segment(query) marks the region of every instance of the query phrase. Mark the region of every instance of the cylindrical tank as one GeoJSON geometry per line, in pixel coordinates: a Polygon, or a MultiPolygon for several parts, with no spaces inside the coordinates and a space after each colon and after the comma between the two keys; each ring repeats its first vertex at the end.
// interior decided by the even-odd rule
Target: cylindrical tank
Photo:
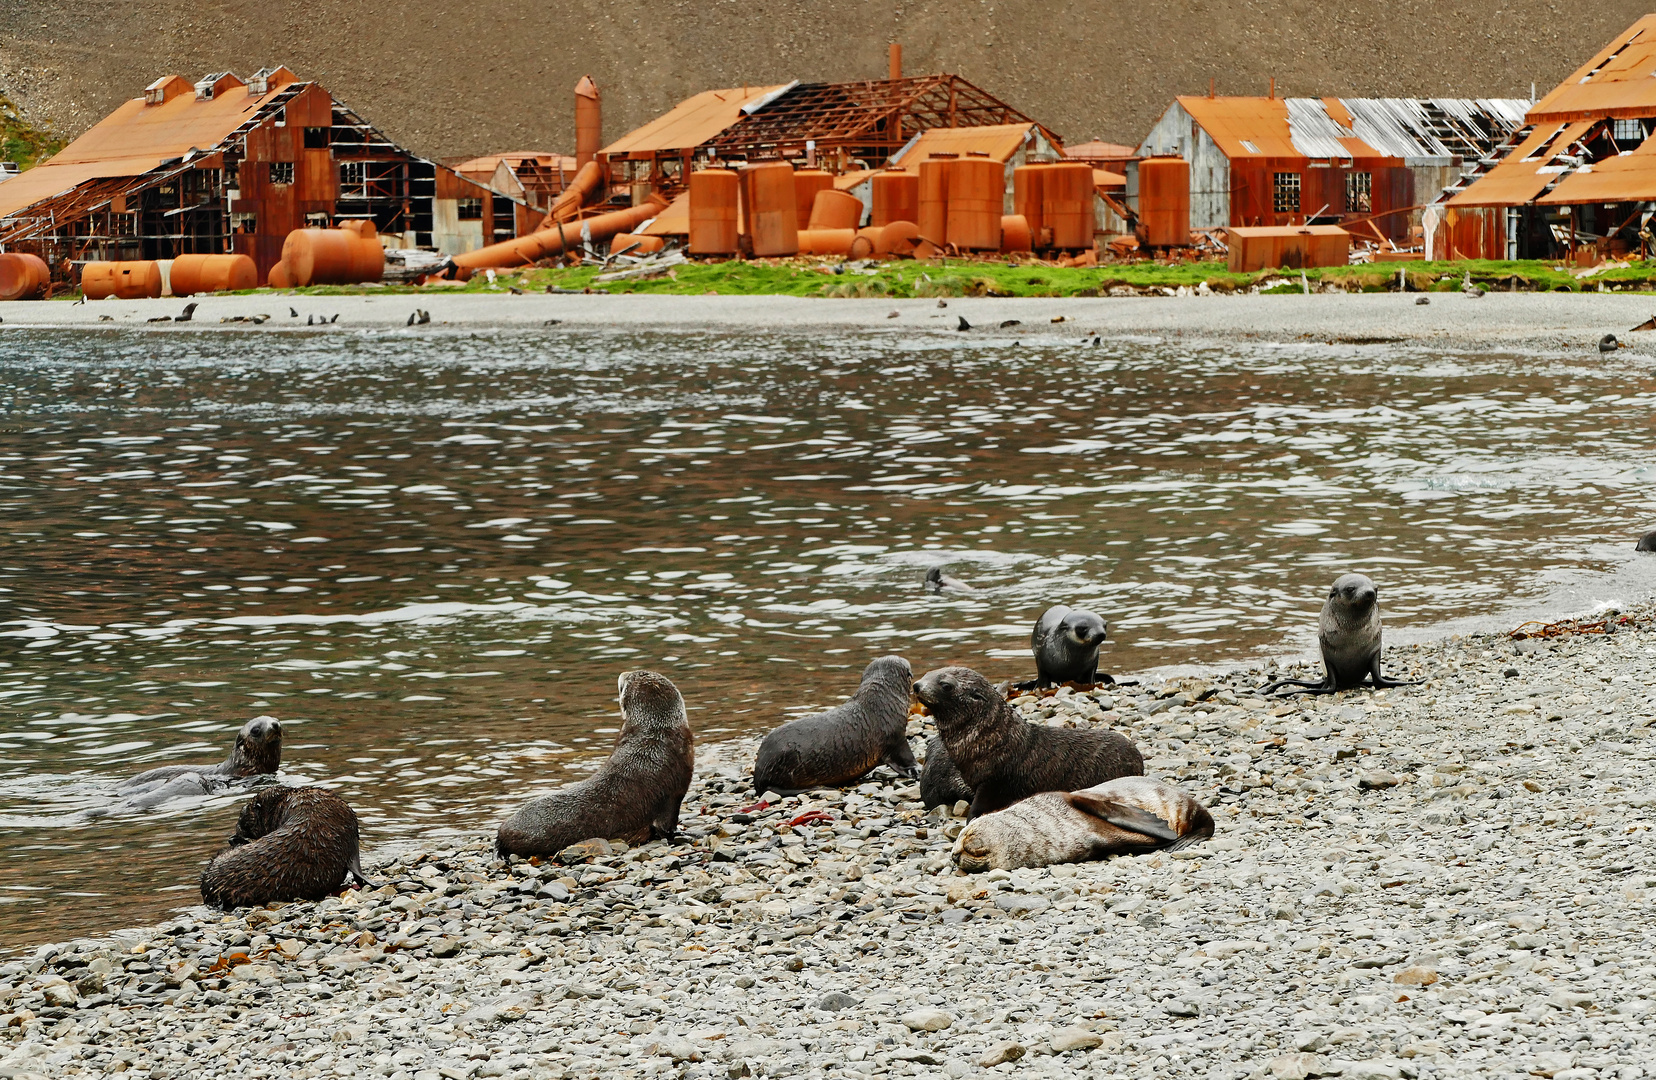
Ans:
{"type": "Polygon", "coordinates": [[[1060,163],[1047,166],[1041,178],[1042,196],[1042,230],[1051,230],[1051,246],[1059,249],[1077,250],[1093,246],[1095,223],[1092,167],[1085,163],[1060,163]]]}
{"type": "Polygon", "coordinates": [[[810,217],[818,192],[833,189],[833,177],[825,171],[814,169],[801,169],[794,172],[797,212],[797,229],[803,230],[809,227],[810,217]]]}
{"type": "Polygon", "coordinates": [[[1001,246],[1001,222],[1005,191],[1005,176],[1003,163],[988,157],[967,157],[956,160],[952,165],[948,183],[946,242],[958,249],[998,251],[1001,246]]]}
{"type": "Polygon", "coordinates": [[[889,223],[880,229],[880,235],[875,247],[875,253],[881,255],[909,256],[913,254],[920,235],[919,227],[913,222],[907,221],[898,221],[889,223]]]}
{"type": "Polygon", "coordinates": [[[1190,194],[1189,165],[1184,159],[1176,157],[1152,157],[1138,162],[1139,192],[1139,242],[1148,247],[1183,247],[1190,245],[1190,194]]]}
{"type": "Polygon", "coordinates": [[[1013,190],[1012,213],[1023,217],[1028,226],[1032,239],[1037,242],[1045,225],[1043,214],[1043,194],[1042,177],[1051,166],[1043,163],[1016,166],[1013,171],[1013,190]]]}
{"type": "Polygon", "coordinates": [[[576,159],[578,169],[593,161],[602,145],[600,94],[590,75],[583,75],[575,88],[576,159]]]}
{"type": "Polygon", "coordinates": [[[665,246],[665,240],[663,236],[628,233],[619,233],[611,240],[610,249],[611,254],[623,253],[633,256],[640,256],[662,251],[665,246]]]}
{"type": "Polygon", "coordinates": [[[817,193],[806,227],[811,230],[856,228],[860,227],[863,208],[861,200],[847,192],[831,189],[827,189],[817,193]]]}
{"type": "Polygon", "coordinates": [[[266,285],[272,289],[288,289],[294,286],[291,273],[285,263],[279,262],[273,266],[268,275],[266,285]]]}
{"type": "Polygon", "coordinates": [[[380,280],[383,276],[384,254],[371,221],[349,221],[334,229],[303,229],[290,232],[283,245],[281,262],[287,265],[293,284],[300,287],[321,284],[349,284],[380,280]]]}
{"type": "Polygon", "coordinates": [[[917,181],[917,225],[921,236],[939,248],[947,242],[947,216],[950,174],[956,159],[954,155],[935,155],[920,163],[917,181]]]}
{"type": "Polygon", "coordinates": [[[918,217],[919,179],[915,173],[898,169],[879,172],[871,180],[871,225],[882,227],[895,221],[916,221],[918,217]]]}
{"type": "Polygon", "coordinates": [[[691,255],[734,255],[738,250],[737,210],[739,179],[734,171],[719,169],[707,169],[691,173],[689,180],[689,223],[688,250],[691,255]]]}
{"type": "Polygon", "coordinates": [[[660,214],[667,206],[665,199],[657,192],[646,205],[614,211],[573,222],[558,223],[526,236],[498,243],[454,257],[452,261],[463,278],[472,271],[487,268],[509,268],[533,263],[540,259],[552,257],[581,244],[605,240],[639,227],[646,221],[660,214]]]}
{"type": "Polygon", "coordinates": [[[205,293],[252,289],[258,286],[256,265],[250,257],[244,254],[220,254],[212,255],[193,254],[177,256],[172,262],[170,277],[171,290],[174,296],[181,297],[205,293]]]}
{"type": "Polygon", "coordinates": [[[848,256],[853,259],[865,259],[875,256],[883,233],[883,227],[865,227],[856,231],[856,237],[851,246],[848,256]]]}
{"type": "Polygon", "coordinates": [[[160,269],[155,261],[89,262],[83,266],[81,286],[85,299],[94,300],[112,296],[124,299],[155,298],[161,296],[162,284],[160,269]]]}
{"type": "Polygon", "coordinates": [[[857,236],[857,230],[850,228],[826,228],[822,229],[803,230],[798,233],[799,253],[813,255],[848,255],[857,236]]]}
{"type": "Polygon", "coordinates": [[[1031,230],[1025,218],[1021,215],[1003,215],[1001,219],[1001,249],[1002,253],[1029,252],[1033,250],[1031,230]]]}
{"type": "Polygon", "coordinates": [[[748,230],[754,257],[784,257],[798,254],[798,211],[797,186],[792,166],[784,162],[746,166],[741,172],[742,217],[748,230]]]}
{"type": "Polygon", "coordinates": [[[50,270],[47,264],[36,255],[25,253],[0,253],[0,300],[9,301],[43,299],[50,283],[50,270]]]}

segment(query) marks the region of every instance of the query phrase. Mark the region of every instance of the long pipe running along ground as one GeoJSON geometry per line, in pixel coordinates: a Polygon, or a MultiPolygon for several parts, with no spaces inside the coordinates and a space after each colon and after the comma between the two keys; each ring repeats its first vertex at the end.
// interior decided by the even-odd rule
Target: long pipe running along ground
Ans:
{"type": "Polygon", "coordinates": [[[659,193],[654,193],[642,205],[595,216],[584,220],[560,223],[526,236],[499,243],[457,256],[452,261],[461,271],[522,266],[560,254],[582,244],[608,239],[622,232],[631,232],[666,209],[667,203],[659,193]]]}

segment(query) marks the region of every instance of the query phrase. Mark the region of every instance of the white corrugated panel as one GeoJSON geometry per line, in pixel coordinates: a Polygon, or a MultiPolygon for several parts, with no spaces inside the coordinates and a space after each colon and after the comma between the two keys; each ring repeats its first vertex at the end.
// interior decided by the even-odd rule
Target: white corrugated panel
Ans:
{"type": "Polygon", "coordinates": [[[1351,137],[1352,133],[1329,116],[1322,100],[1315,98],[1287,98],[1286,102],[1291,143],[1300,154],[1312,159],[1351,158],[1351,152],[1338,140],[1351,137]]]}

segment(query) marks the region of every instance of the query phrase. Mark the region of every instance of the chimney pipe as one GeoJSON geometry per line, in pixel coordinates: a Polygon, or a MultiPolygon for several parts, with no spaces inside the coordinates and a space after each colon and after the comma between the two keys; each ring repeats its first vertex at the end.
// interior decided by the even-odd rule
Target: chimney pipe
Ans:
{"type": "Polygon", "coordinates": [[[1273,75],[1270,79],[1269,99],[1275,100],[1276,81],[1273,75]]]}
{"type": "Polygon", "coordinates": [[[575,88],[576,161],[579,168],[594,160],[602,145],[600,95],[596,85],[589,75],[584,75],[575,88]]]}
{"type": "Polygon", "coordinates": [[[889,48],[889,79],[894,80],[902,79],[902,47],[900,43],[892,42],[889,48]]]}

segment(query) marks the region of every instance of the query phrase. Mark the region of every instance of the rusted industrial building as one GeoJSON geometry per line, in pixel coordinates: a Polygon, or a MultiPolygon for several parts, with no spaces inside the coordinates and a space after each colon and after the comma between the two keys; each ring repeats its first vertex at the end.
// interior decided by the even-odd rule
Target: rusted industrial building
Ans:
{"type": "MultiPolygon", "coordinates": [[[[1197,231],[1237,226],[1356,225],[1357,234],[1395,242],[1408,238],[1421,208],[1458,179],[1463,171],[1503,147],[1523,125],[1529,102],[1515,99],[1358,99],[1195,96],[1177,98],[1139,146],[1136,157],[1179,156],[1189,163],[1190,226],[1197,231]]],[[[1126,196],[1129,207],[1138,206],[1140,171],[1136,162],[1128,162],[1126,196]]]]}
{"type": "Polygon", "coordinates": [[[463,177],[521,201],[543,214],[572,182],[578,168],[576,157],[545,151],[519,151],[494,154],[468,159],[457,159],[444,162],[463,177]]]}
{"type": "Polygon", "coordinates": [[[284,239],[295,228],[370,218],[387,246],[431,248],[453,255],[520,234],[541,219],[527,204],[399,147],[315,82],[301,81],[285,67],[263,69],[246,82],[230,73],[216,73],[193,83],[177,75],[159,79],[47,161],[0,186],[0,249],[38,254],[61,276],[90,260],[168,259],[183,254],[239,253],[253,257],[261,283],[280,258],[284,239]]]}
{"type": "Polygon", "coordinates": [[[1528,136],[1428,216],[1432,255],[1438,258],[1579,258],[1587,261],[1653,247],[1640,233],[1647,230],[1656,196],[1656,142],[1648,138],[1656,124],[1656,16],[1647,14],[1527,111],[1528,136]]]}

